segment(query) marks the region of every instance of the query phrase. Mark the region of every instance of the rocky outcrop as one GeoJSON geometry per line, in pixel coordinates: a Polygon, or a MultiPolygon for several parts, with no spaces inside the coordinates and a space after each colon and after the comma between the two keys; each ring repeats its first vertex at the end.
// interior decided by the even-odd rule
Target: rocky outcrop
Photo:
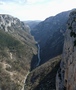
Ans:
{"type": "Polygon", "coordinates": [[[27,30],[28,32],[29,27],[25,24],[19,20],[19,19],[6,14],[0,14],[0,29],[6,31],[6,32],[10,31],[11,32],[15,32],[13,31],[18,29],[19,30],[27,30]]]}
{"type": "Polygon", "coordinates": [[[58,71],[56,79],[56,90],[76,90],[76,8],[75,10],[71,12],[69,16],[69,20],[67,22],[67,28],[65,37],[64,46],[62,60],[60,65],[60,69],[58,71]]]}

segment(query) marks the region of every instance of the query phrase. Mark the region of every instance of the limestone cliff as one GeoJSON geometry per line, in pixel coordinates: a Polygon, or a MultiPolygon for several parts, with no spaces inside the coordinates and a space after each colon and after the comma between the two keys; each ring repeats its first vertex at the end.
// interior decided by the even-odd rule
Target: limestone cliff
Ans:
{"type": "Polygon", "coordinates": [[[0,29],[6,31],[4,32],[8,32],[8,31],[12,33],[13,32],[16,30],[16,31],[19,30],[23,30],[28,31],[29,27],[18,19],[19,18],[16,18],[10,15],[4,14],[0,14],[0,29]]]}
{"type": "Polygon", "coordinates": [[[26,25],[17,18],[11,17],[13,16],[2,14],[0,14],[0,90],[23,90],[24,84],[24,80],[26,77],[27,73],[30,69],[31,67],[31,63],[33,56],[37,54],[37,48],[35,44],[37,43],[35,41],[32,35],[31,37],[31,34],[30,34],[28,26],[26,25]]]}
{"type": "Polygon", "coordinates": [[[67,22],[67,28],[65,36],[64,46],[63,51],[62,60],[60,65],[60,69],[58,71],[56,79],[56,90],[76,90],[76,9],[72,11],[69,16],[69,20],[67,22]]]}

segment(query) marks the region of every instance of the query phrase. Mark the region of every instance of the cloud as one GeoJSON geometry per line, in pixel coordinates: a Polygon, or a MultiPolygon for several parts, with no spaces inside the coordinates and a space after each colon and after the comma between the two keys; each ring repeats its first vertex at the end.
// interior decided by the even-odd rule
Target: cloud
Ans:
{"type": "Polygon", "coordinates": [[[7,3],[12,3],[19,4],[23,4],[27,2],[27,0],[0,0],[0,2],[7,3]]]}
{"type": "Polygon", "coordinates": [[[46,1],[46,3],[52,1],[50,0],[27,0],[27,3],[30,4],[44,4],[46,1]]]}
{"type": "Polygon", "coordinates": [[[0,5],[2,5],[4,4],[0,2],[0,5]]]}
{"type": "Polygon", "coordinates": [[[37,3],[44,2],[44,0],[27,0],[28,3],[37,3]]]}
{"type": "Polygon", "coordinates": [[[1,1],[0,0],[0,5],[4,5],[6,3],[1,1]]]}
{"type": "Polygon", "coordinates": [[[68,1],[64,0],[2,0],[2,3],[1,0],[0,1],[1,5],[0,6],[0,13],[7,14],[9,14],[13,16],[17,17],[21,20],[43,20],[48,17],[50,16],[57,15],[55,14],[59,13],[63,11],[66,11],[72,9],[76,7],[76,1],[74,0],[69,0],[71,1],[67,0],[68,1]]]}

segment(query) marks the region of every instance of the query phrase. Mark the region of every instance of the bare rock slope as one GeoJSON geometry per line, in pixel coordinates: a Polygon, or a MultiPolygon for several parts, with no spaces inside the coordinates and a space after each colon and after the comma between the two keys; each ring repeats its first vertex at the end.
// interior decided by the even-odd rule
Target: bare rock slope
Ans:
{"type": "Polygon", "coordinates": [[[31,61],[33,57],[33,55],[37,54],[37,49],[35,45],[35,41],[34,39],[29,32],[29,27],[22,22],[20,20],[9,15],[0,14],[0,90],[21,90],[23,88],[24,80],[25,76],[26,76],[28,71],[30,70],[31,62],[31,61]]]}

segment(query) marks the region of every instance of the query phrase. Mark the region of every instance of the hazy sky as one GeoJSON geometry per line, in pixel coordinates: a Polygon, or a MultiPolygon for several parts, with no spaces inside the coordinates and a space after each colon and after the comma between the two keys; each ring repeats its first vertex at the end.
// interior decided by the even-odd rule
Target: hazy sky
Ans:
{"type": "Polygon", "coordinates": [[[56,14],[61,12],[64,11],[70,10],[74,8],[76,8],[76,0],[0,0],[0,14],[8,14],[18,18],[21,20],[26,20],[24,21],[29,20],[43,20],[48,17],[51,16],[56,15],[56,14]]]}

